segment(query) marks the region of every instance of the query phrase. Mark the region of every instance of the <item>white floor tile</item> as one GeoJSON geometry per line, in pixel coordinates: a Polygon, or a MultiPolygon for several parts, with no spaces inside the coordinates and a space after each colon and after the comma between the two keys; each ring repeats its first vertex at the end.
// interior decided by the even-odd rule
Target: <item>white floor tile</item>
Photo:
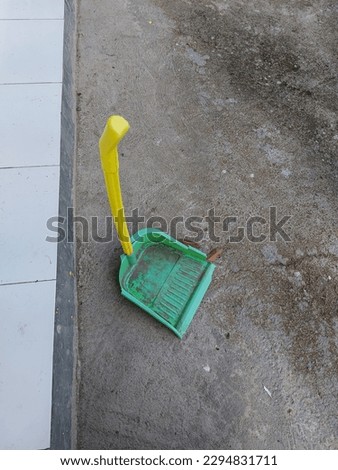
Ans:
{"type": "Polygon", "coordinates": [[[7,286],[0,286],[0,320],[1,324],[0,337],[0,449],[42,449],[50,446],[50,432],[53,334],[55,294],[55,281],[7,286]]]}
{"type": "Polygon", "coordinates": [[[14,20],[12,21],[0,21],[0,84],[7,83],[27,83],[58,82],[62,82],[62,62],[63,40],[63,20],[41,20],[19,21],[14,20]]]}
{"type": "Polygon", "coordinates": [[[10,169],[0,169],[0,251],[1,255],[0,268],[0,284],[50,279],[56,279],[56,269],[57,244],[45,240],[47,236],[55,236],[56,234],[48,231],[46,224],[48,219],[58,215],[58,201],[59,167],[34,167],[32,168],[10,169]]]}
{"type": "Polygon", "coordinates": [[[39,165],[58,165],[60,160],[60,130],[61,84],[46,84],[42,85],[30,84],[28,85],[0,85],[0,167],[9,167],[39,165]]]}
{"type": "Polygon", "coordinates": [[[64,12],[64,0],[0,0],[0,19],[36,19],[45,18],[62,19],[64,12]]]}

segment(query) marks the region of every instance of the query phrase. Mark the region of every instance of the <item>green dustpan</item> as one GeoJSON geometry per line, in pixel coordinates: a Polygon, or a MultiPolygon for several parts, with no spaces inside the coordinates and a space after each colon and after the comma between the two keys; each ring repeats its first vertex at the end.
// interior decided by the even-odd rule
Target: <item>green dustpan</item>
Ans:
{"type": "Polygon", "coordinates": [[[117,231],[125,254],[121,256],[121,263],[119,277],[122,294],[169,328],[180,338],[184,335],[198,308],[211,281],[215,265],[207,261],[206,254],[190,246],[186,246],[158,229],[150,228],[141,229],[130,238],[125,220],[119,181],[117,144],[129,129],[129,125],[125,119],[119,116],[111,116],[108,120],[107,124],[100,140],[100,153],[108,195],[117,231]]]}
{"type": "Polygon", "coordinates": [[[123,295],[149,313],[155,318],[172,330],[181,338],[187,329],[197,310],[211,281],[215,265],[207,261],[205,254],[195,248],[186,246],[160,230],[146,228],[139,231],[131,237],[137,263],[130,265],[127,255],[122,255],[119,279],[123,295]]]}

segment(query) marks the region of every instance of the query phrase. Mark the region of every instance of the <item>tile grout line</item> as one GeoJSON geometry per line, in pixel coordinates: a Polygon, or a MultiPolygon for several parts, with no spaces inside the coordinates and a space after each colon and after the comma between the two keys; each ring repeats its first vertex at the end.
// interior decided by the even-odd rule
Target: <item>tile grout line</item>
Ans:
{"type": "Polygon", "coordinates": [[[29,281],[22,281],[7,283],[0,283],[0,288],[6,286],[20,285],[27,284],[35,284],[39,283],[56,281],[56,278],[51,278],[53,279],[48,279],[29,281]]]}
{"type": "Polygon", "coordinates": [[[62,85],[63,82],[61,81],[53,81],[49,82],[11,82],[13,83],[8,82],[0,83],[0,86],[4,86],[19,85],[39,85],[54,84],[58,84],[62,85]]]}
{"type": "Polygon", "coordinates": [[[59,164],[41,165],[28,165],[20,166],[4,167],[0,167],[0,171],[3,170],[19,169],[34,168],[49,168],[60,167],[60,162],[59,164]]]}
{"type": "Polygon", "coordinates": [[[0,21],[64,21],[64,19],[62,18],[0,18],[0,21]]]}

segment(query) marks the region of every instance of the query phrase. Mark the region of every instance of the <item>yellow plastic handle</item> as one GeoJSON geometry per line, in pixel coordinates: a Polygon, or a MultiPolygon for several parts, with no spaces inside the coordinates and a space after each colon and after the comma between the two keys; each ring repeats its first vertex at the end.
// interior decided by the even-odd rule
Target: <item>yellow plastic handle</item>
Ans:
{"type": "Polygon", "coordinates": [[[127,225],[125,219],[125,215],[120,185],[119,172],[118,174],[119,166],[118,151],[117,146],[129,129],[129,123],[121,116],[114,115],[109,118],[99,142],[99,147],[102,167],[110,206],[116,228],[124,253],[129,256],[133,254],[133,249],[127,225]]]}

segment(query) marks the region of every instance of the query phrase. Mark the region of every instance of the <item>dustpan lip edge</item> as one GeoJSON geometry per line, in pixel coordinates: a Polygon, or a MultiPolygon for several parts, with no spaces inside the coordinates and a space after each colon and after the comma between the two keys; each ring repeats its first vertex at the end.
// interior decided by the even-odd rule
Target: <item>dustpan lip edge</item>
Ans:
{"type": "MultiPolygon", "coordinates": [[[[170,242],[175,244],[186,252],[195,253],[201,256],[205,259],[207,258],[207,255],[201,250],[191,246],[186,245],[173,237],[169,234],[157,228],[150,228],[146,227],[139,230],[132,235],[131,236],[131,240],[133,245],[139,241],[137,237],[141,237],[147,234],[156,233],[163,236],[165,238],[170,242]]],[[[124,255],[121,255],[121,262],[122,260],[124,255]]]]}

